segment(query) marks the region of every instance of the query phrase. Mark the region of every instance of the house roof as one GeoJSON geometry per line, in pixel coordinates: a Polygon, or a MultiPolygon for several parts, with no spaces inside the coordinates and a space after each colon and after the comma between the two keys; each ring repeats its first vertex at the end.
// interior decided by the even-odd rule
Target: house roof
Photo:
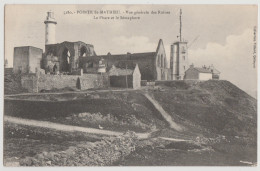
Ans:
{"type": "Polygon", "coordinates": [[[133,61],[127,60],[126,61],[122,60],[124,61],[119,61],[116,66],[117,68],[126,69],[130,69],[134,70],[136,66],[136,65],[133,61]]]}
{"type": "Polygon", "coordinates": [[[163,41],[164,40],[160,39],[157,46],[156,51],[156,53],[158,53],[160,48],[161,43],[163,47],[164,52],[165,51],[163,43],[163,41]]]}
{"type": "Polygon", "coordinates": [[[211,72],[214,74],[220,74],[220,70],[219,72],[218,70],[214,68],[210,70],[212,71],[211,72]]]}
{"type": "Polygon", "coordinates": [[[156,52],[146,52],[142,53],[131,53],[123,54],[119,54],[111,55],[113,54],[103,55],[99,55],[95,57],[104,58],[104,59],[107,58],[114,58],[114,59],[116,58],[121,59],[125,58],[126,59],[131,58],[129,59],[136,58],[141,58],[152,57],[156,55],[156,52]]]}
{"type": "Polygon", "coordinates": [[[201,73],[211,73],[211,71],[209,69],[205,68],[194,67],[194,69],[201,73]]]}
{"type": "Polygon", "coordinates": [[[143,53],[135,53],[130,55],[132,59],[133,56],[134,57],[139,58],[152,57],[156,55],[156,52],[147,52],[143,53]]]}
{"type": "Polygon", "coordinates": [[[132,75],[134,71],[133,69],[126,69],[118,68],[113,65],[109,71],[109,76],[121,76],[132,75]]]}

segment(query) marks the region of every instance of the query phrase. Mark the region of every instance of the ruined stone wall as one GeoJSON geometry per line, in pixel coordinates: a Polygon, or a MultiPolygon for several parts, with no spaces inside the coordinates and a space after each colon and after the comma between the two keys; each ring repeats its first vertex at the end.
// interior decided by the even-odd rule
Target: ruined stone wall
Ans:
{"type": "Polygon", "coordinates": [[[21,78],[21,84],[23,88],[27,89],[29,93],[34,93],[38,92],[37,79],[37,78],[36,74],[25,74],[27,75],[22,75],[21,78]]]}
{"type": "Polygon", "coordinates": [[[34,74],[28,75],[28,74],[22,76],[22,87],[28,89],[29,92],[34,93],[40,92],[42,90],[61,89],[67,87],[76,88],[77,81],[78,77],[80,80],[80,84],[81,90],[84,90],[92,88],[105,88],[109,86],[109,78],[107,74],[99,75],[101,74],[83,74],[82,76],[72,75],[56,75],[38,74],[34,74]]]}
{"type": "Polygon", "coordinates": [[[30,73],[34,73],[38,70],[41,69],[41,65],[40,63],[42,58],[43,52],[43,50],[39,48],[31,47],[29,47],[29,71],[30,73]]]}
{"type": "Polygon", "coordinates": [[[166,56],[165,50],[163,44],[163,43],[160,39],[157,49],[157,53],[155,61],[156,69],[153,71],[156,71],[155,76],[155,80],[167,80],[168,78],[168,62],[166,56]]]}
{"type": "Polygon", "coordinates": [[[13,71],[15,74],[22,73],[34,73],[36,72],[36,68],[39,69],[40,69],[40,63],[42,56],[43,50],[39,48],[29,46],[26,46],[22,47],[15,47],[14,50],[14,56],[13,67],[13,71]]]}
{"type": "Polygon", "coordinates": [[[29,47],[15,47],[14,49],[14,53],[13,68],[13,72],[16,74],[20,72],[22,73],[26,73],[28,72],[29,64],[29,47]]]}

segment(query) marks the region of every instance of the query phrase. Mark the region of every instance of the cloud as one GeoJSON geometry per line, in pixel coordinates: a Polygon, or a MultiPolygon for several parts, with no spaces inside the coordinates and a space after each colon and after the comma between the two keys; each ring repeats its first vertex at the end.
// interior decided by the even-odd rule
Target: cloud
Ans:
{"type": "Polygon", "coordinates": [[[253,29],[246,29],[242,34],[238,35],[231,35],[227,37],[224,45],[212,42],[208,43],[205,49],[197,48],[199,49],[191,50],[189,52],[190,63],[194,63],[195,66],[209,65],[212,64],[219,70],[221,71],[221,79],[224,79],[230,81],[254,97],[256,97],[257,87],[257,69],[253,67],[253,29]]]}
{"type": "Polygon", "coordinates": [[[124,36],[120,36],[118,37],[114,37],[112,40],[112,41],[115,45],[116,46],[115,50],[118,49],[119,49],[121,53],[128,52],[134,53],[141,52],[154,52],[156,51],[157,43],[151,42],[149,38],[144,36],[136,36],[128,37],[124,36]]]}

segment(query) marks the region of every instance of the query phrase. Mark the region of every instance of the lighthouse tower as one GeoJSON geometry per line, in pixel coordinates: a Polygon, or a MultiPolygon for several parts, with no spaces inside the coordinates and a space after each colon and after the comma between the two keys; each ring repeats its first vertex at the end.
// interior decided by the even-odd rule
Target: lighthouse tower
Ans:
{"type": "Polygon", "coordinates": [[[55,37],[56,29],[56,25],[57,23],[54,17],[54,13],[50,11],[48,13],[47,11],[47,16],[45,22],[44,20],[45,26],[45,42],[46,46],[48,44],[55,44],[56,42],[55,37]]]}

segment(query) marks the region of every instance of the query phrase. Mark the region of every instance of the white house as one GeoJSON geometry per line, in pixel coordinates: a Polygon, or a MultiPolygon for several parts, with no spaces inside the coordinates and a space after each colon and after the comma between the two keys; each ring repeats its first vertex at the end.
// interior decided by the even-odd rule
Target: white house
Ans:
{"type": "Polygon", "coordinates": [[[185,75],[185,79],[188,80],[209,80],[213,78],[212,75],[212,74],[211,70],[210,70],[204,66],[205,67],[200,68],[198,67],[194,67],[194,65],[191,65],[189,69],[187,71],[186,69],[185,75]]]}

